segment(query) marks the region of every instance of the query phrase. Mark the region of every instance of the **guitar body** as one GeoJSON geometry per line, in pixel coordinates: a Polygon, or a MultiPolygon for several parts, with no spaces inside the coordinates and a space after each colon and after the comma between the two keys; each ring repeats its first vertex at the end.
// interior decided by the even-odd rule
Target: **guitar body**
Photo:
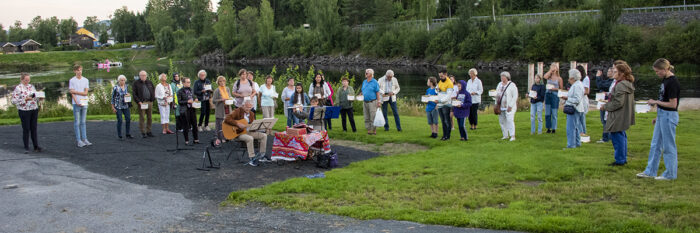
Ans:
{"type": "Polygon", "coordinates": [[[248,123],[246,119],[241,119],[236,121],[238,123],[245,125],[245,128],[241,129],[237,126],[233,125],[230,125],[224,122],[222,124],[222,129],[224,137],[227,140],[232,140],[236,138],[240,135],[245,134],[247,133],[247,129],[248,123]]]}

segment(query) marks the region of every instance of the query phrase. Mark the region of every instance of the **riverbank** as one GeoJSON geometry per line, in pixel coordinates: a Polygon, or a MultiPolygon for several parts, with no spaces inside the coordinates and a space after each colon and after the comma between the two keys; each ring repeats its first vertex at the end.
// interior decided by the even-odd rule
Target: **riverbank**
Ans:
{"type": "Polygon", "coordinates": [[[80,64],[103,62],[107,59],[111,61],[119,61],[125,63],[139,64],[141,63],[156,62],[157,58],[153,50],[148,50],[140,49],[136,50],[132,49],[120,49],[118,50],[91,50],[69,51],[57,51],[33,53],[24,53],[0,55],[0,69],[5,70],[40,70],[50,68],[70,67],[76,63],[82,63],[80,64]]]}

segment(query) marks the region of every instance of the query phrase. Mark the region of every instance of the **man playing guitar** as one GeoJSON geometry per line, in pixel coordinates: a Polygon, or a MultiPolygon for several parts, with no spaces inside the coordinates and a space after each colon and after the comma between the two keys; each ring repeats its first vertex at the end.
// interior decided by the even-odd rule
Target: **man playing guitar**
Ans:
{"type": "MultiPolygon", "coordinates": [[[[226,125],[233,126],[234,134],[241,133],[233,139],[237,138],[246,143],[250,160],[246,165],[254,166],[258,166],[258,160],[263,159],[266,153],[267,134],[259,132],[246,132],[247,126],[255,120],[255,114],[251,111],[252,107],[252,103],[246,100],[243,106],[234,110],[234,111],[226,116],[224,122],[226,125]],[[256,157],[254,150],[254,140],[259,140],[260,144],[259,152],[256,157]]],[[[223,132],[226,134],[232,132],[223,132]]],[[[228,127],[224,127],[225,131],[228,127]]]]}

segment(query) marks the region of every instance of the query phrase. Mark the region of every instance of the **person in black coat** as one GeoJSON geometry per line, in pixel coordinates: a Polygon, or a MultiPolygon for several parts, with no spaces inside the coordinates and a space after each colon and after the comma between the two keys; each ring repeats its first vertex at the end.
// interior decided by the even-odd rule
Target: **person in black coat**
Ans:
{"type": "Polygon", "coordinates": [[[152,102],[155,101],[155,89],[153,83],[147,79],[147,72],[143,70],[139,72],[139,79],[135,81],[132,85],[133,97],[134,101],[138,104],[137,108],[139,109],[139,126],[143,138],[150,137],[155,137],[151,132],[152,120],[152,102]],[[144,119],[144,115],[146,115],[147,119],[144,119]]]}
{"type": "Polygon", "coordinates": [[[194,92],[191,88],[191,80],[188,78],[184,78],[183,82],[183,88],[179,89],[177,93],[179,109],[179,116],[182,123],[182,128],[185,140],[185,145],[194,145],[189,143],[189,139],[188,135],[190,130],[192,130],[193,141],[195,145],[199,143],[198,137],[197,118],[195,110],[192,106],[195,98],[194,92]]]}

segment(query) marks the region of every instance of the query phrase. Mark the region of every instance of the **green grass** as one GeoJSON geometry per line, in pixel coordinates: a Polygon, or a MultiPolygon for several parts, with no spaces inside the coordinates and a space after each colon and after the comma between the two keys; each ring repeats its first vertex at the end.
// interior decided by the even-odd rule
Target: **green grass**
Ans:
{"type": "Polygon", "coordinates": [[[0,55],[0,68],[5,67],[13,68],[14,67],[34,67],[38,66],[59,67],[69,67],[77,62],[98,61],[103,61],[108,58],[112,61],[131,62],[133,60],[156,60],[153,50],[98,50],[76,51],[60,51],[50,52],[30,53],[12,54],[0,55]]]}
{"type": "MultiPolygon", "coordinates": [[[[629,130],[629,164],[624,167],[610,167],[605,165],[613,161],[613,150],[611,144],[585,143],[582,148],[565,151],[565,115],[560,113],[558,134],[529,135],[529,114],[521,112],[516,115],[517,140],[513,142],[501,141],[497,117],[491,114],[480,114],[480,130],[469,132],[470,142],[460,142],[458,132],[453,132],[451,141],[445,142],[428,138],[429,130],[424,117],[401,117],[404,133],[378,131],[376,136],[365,135],[362,116],[357,118],[358,133],[342,133],[339,121],[335,120],[330,140],[341,139],[380,144],[391,142],[408,142],[429,146],[430,150],[406,154],[380,157],[352,164],[344,168],[328,171],[324,179],[295,178],[254,189],[232,192],[225,204],[239,204],[247,202],[260,202],[269,206],[347,216],[360,219],[384,219],[403,220],[431,224],[538,232],[698,232],[700,224],[700,196],[698,146],[700,112],[682,112],[678,129],[679,167],[678,181],[663,182],[636,178],[635,174],[642,171],[646,164],[653,128],[651,124],[654,114],[637,114],[637,124],[629,130]]],[[[598,140],[602,131],[597,112],[589,112],[587,123],[592,140],[598,140]]],[[[277,124],[279,130],[284,124],[277,124]]]]}

